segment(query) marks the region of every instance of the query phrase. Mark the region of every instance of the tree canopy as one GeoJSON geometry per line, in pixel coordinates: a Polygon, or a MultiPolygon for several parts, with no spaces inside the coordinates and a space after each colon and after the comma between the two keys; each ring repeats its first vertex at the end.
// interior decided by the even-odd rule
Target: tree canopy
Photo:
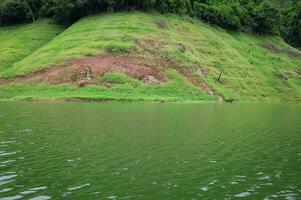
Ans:
{"type": "Polygon", "coordinates": [[[280,35],[291,44],[297,47],[301,47],[301,2],[298,0],[0,0],[0,26],[9,25],[30,21],[34,21],[39,17],[53,17],[58,23],[68,25],[85,16],[100,12],[128,11],[135,10],[155,10],[162,13],[173,13],[181,15],[188,15],[192,17],[196,17],[203,21],[223,28],[230,31],[239,31],[250,32],[258,34],[263,34],[280,35]]]}

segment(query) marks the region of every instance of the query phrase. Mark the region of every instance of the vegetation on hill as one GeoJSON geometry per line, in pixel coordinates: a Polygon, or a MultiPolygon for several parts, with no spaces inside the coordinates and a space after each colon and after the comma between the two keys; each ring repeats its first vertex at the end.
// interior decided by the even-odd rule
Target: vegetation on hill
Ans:
{"type": "Polygon", "coordinates": [[[54,24],[49,20],[40,20],[36,22],[37,23],[15,26],[5,27],[0,29],[0,43],[1,47],[0,52],[0,71],[10,67],[14,63],[21,60],[27,56],[47,43],[61,32],[63,28],[54,24]]]}
{"type": "MultiPolygon", "coordinates": [[[[0,99],[14,99],[83,98],[101,100],[160,100],[164,101],[211,100],[222,98],[240,100],[301,100],[301,53],[284,42],[279,36],[257,36],[240,33],[229,33],[221,29],[206,25],[197,20],[171,15],[152,13],[131,12],[127,13],[105,14],[86,17],[75,23],[57,36],[50,40],[54,35],[61,31],[60,27],[46,23],[48,31],[44,39],[50,41],[38,48],[29,48],[31,52],[18,59],[0,65],[0,99]]],[[[0,33],[4,31],[11,37],[4,40],[0,36],[0,44],[15,40],[18,31],[23,32],[22,25],[10,29],[1,28],[0,33]],[[7,31],[15,31],[13,35],[7,31]]],[[[43,29],[44,21],[37,21],[32,26],[39,26],[43,29]]],[[[25,37],[22,41],[29,44],[33,38],[25,37]]],[[[14,51],[18,52],[23,46],[13,45],[14,51]]],[[[6,51],[0,51],[0,58],[5,57],[6,51]]]]}
{"type": "Polygon", "coordinates": [[[0,25],[7,25],[19,23],[26,21],[34,21],[39,17],[54,17],[57,22],[64,24],[71,24],[82,17],[100,12],[126,11],[135,10],[156,10],[162,13],[173,13],[183,15],[188,15],[199,19],[205,22],[216,25],[231,31],[239,31],[273,35],[280,35],[291,44],[297,47],[301,47],[301,1],[297,0],[204,0],[113,0],[81,0],[79,1],[69,0],[0,0],[0,25]]]}

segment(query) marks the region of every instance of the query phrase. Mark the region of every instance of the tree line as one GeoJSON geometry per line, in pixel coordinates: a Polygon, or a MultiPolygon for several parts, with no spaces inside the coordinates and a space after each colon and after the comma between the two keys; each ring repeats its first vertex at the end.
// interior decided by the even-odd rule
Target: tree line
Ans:
{"type": "Polygon", "coordinates": [[[155,10],[162,13],[173,13],[181,15],[188,15],[192,17],[196,17],[203,21],[223,28],[230,31],[236,31],[249,32],[259,34],[280,35],[291,44],[297,47],[301,47],[301,0],[0,0],[0,26],[10,25],[30,21],[34,21],[40,17],[53,17],[58,23],[68,25],[85,16],[100,12],[128,11],[135,10],[155,10]]]}

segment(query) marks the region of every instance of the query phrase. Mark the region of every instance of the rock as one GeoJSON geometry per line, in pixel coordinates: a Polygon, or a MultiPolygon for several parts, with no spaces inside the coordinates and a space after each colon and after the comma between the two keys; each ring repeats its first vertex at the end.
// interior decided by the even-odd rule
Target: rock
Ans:
{"type": "Polygon", "coordinates": [[[88,65],[87,65],[82,68],[84,68],[83,71],[80,72],[79,79],[82,80],[91,80],[92,78],[92,70],[90,66],[88,65]]]}
{"type": "Polygon", "coordinates": [[[234,98],[230,98],[232,97],[228,98],[225,98],[224,101],[228,103],[233,103],[235,101],[234,98]]]}
{"type": "Polygon", "coordinates": [[[83,87],[90,83],[89,81],[85,80],[81,80],[77,82],[77,86],[79,87],[83,87]]]}
{"type": "Polygon", "coordinates": [[[283,73],[275,73],[275,76],[279,79],[283,81],[287,81],[288,79],[287,75],[283,73]]]}
{"type": "Polygon", "coordinates": [[[90,66],[91,65],[86,65],[84,68],[84,76],[86,77],[83,77],[87,80],[91,80],[92,78],[92,70],[90,66]]]}
{"type": "Polygon", "coordinates": [[[198,68],[197,71],[197,75],[201,78],[203,78],[207,77],[209,73],[209,69],[207,68],[198,68]]]}
{"type": "Polygon", "coordinates": [[[75,76],[71,77],[73,81],[74,80],[76,79],[77,86],[79,87],[83,87],[88,84],[91,83],[92,79],[92,70],[90,66],[88,65],[87,64],[84,68],[84,70],[80,72],[78,76],[75,76]]]}
{"type": "Polygon", "coordinates": [[[168,24],[164,21],[160,19],[157,19],[156,22],[155,22],[158,27],[162,29],[167,29],[168,28],[168,24]]]}
{"type": "Polygon", "coordinates": [[[182,44],[178,44],[177,47],[182,53],[186,52],[186,47],[182,44]]]}
{"type": "Polygon", "coordinates": [[[145,77],[144,77],[141,79],[144,83],[156,85],[154,84],[160,84],[161,82],[159,80],[152,76],[147,76],[145,77]]]}

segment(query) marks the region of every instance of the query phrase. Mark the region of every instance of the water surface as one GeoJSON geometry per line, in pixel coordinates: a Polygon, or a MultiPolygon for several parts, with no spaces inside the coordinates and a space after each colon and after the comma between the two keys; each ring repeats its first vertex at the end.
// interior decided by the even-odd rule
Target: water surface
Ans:
{"type": "Polygon", "coordinates": [[[214,103],[192,104],[167,104],[149,103],[145,104],[113,103],[108,104],[90,103],[42,103],[0,102],[0,199],[33,199],[37,200],[54,199],[145,199],[153,200],[171,199],[301,199],[301,104],[279,103],[275,104],[257,103],[220,104],[214,103]]]}

